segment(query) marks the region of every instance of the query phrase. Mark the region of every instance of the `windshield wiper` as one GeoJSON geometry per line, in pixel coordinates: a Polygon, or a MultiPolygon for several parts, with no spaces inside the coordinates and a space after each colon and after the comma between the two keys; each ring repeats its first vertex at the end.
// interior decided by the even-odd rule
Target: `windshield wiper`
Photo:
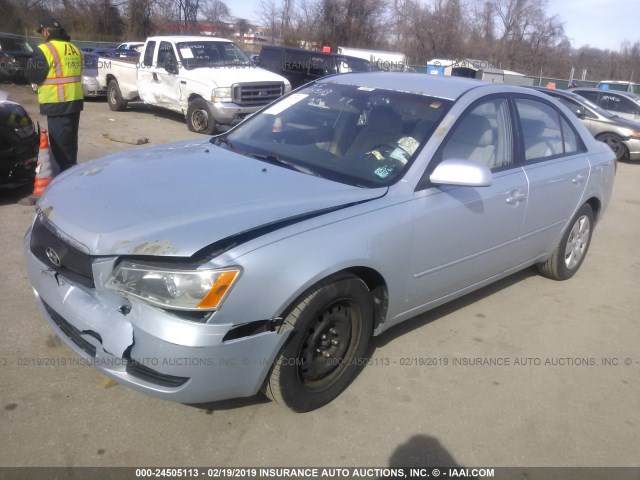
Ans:
{"type": "Polygon", "coordinates": [[[231,143],[226,134],[223,134],[212,138],[210,142],[214,144],[215,146],[219,146],[223,144],[226,144],[229,150],[234,151],[234,149],[231,143]]]}
{"type": "Polygon", "coordinates": [[[312,170],[301,166],[287,160],[285,160],[274,154],[267,154],[247,153],[252,157],[261,160],[269,162],[275,164],[284,166],[292,170],[311,175],[316,176],[321,176],[312,170]]]}

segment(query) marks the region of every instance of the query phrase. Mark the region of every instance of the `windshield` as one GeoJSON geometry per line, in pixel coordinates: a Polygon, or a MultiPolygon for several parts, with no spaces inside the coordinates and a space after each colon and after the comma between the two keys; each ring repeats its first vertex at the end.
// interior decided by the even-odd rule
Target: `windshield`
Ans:
{"type": "Polygon", "coordinates": [[[266,108],[261,113],[250,118],[226,135],[212,140],[242,154],[311,174],[353,185],[373,188],[390,184],[399,179],[432,133],[451,105],[451,101],[423,95],[331,83],[317,83],[301,89],[266,108]]]}
{"type": "Polygon", "coordinates": [[[339,73],[356,72],[367,72],[372,71],[371,65],[369,61],[355,57],[339,56],[337,59],[338,69],[339,73]]]}
{"type": "Polygon", "coordinates": [[[28,42],[14,39],[2,38],[4,39],[0,39],[0,50],[10,52],[8,51],[17,52],[33,52],[32,48],[28,42]]]}
{"type": "Polygon", "coordinates": [[[231,42],[208,41],[204,40],[200,41],[180,42],[176,44],[182,64],[187,69],[206,67],[252,66],[253,64],[243,51],[235,44],[231,42]]]}

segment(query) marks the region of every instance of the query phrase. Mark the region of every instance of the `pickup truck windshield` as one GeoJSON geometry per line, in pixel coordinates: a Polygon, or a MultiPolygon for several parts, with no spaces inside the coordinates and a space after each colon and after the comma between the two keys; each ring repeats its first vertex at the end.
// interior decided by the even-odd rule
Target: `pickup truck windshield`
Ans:
{"type": "Polygon", "coordinates": [[[253,64],[243,51],[238,46],[231,42],[224,42],[203,40],[203,41],[180,42],[176,44],[182,64],[187,70],[198,68],[209,67],[249,66],[253,64]]]}
{"type": "Polygon", "coordinates": [[[306,173],[361,187],[374,188],[391,184],[400,179],[453,103],[449,100],[417,94],[331,83],[317,83],[297,91],[272,104],[260,113],[253,116],[224,136],[212,139],[214,143],[222,145],[244,155],[306,173]]]}
{"type": "Polygon", "coordinates": [[[341,56],[337,57],[338,69],[338,73],[359,72],[367,72],[372,71],[372,69],[369,61],[360,58],[352,57],[341,56]]]}

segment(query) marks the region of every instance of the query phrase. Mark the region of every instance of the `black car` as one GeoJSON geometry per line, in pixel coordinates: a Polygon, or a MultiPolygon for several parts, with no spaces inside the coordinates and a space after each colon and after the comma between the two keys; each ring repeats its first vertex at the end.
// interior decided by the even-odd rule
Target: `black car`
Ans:
{"type": "Polygon", "coordinates": [[[5,100],[0,100],[0,185],[7,186],[18,186],[32,182],[35,174],[39,144],[40,133],[24,108],[19,104],[5,100]]]}
{"type": "Polygon", "coordinates": [[[350,72],[368,72],[373,70],[369,61],[359,58],[337,54],[286,47],[274,46],[263,46],[256,62],[257,65],[287,78],[294,89],[309,82],[328,75],[350,72]]]}
{"type": "Polygon", "coordinates": [[[5,81],[10,81],[14,82],[18,81],[22,82],[26,81],[24,75],[24,70],[27,62],[33,55],[33,50],[31,46],[25,38],[17,35],[0,33],[0,80],[5,81]]]}

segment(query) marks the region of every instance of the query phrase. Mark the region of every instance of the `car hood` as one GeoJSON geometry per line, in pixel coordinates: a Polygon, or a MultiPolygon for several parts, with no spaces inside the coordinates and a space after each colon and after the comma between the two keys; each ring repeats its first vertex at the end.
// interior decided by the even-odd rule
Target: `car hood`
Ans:
{"type": "Polygon", "coordinates": [[[75,167],[58,176],[48,187],[39,203],[39,208],[62,237],[70,238],[73,243],[93,255],[135,255],[190,256],[213,243],[259,227],[272,226],[280,221],[295,221],[308,215],[383,196],[388,188],[367,189],[343,184],[298,172],[240,155],[204,142],[182,142],[113,155],[75,167]]]}
{"type": "Polygon", "coordinates": [[[234,67],[230,66],[226,66],[215,68],[204,67],[190,70],[182,69],[180,74],[182,78],[202,83],[207,82],[214,84],[218,87],[229,87],[236,83],[240,83],[246,80],[253,82],[283,82],[285,85],[289,83],[284,77],[264,69],[251,65],[253,66],[240,66],[234,67]]]}

